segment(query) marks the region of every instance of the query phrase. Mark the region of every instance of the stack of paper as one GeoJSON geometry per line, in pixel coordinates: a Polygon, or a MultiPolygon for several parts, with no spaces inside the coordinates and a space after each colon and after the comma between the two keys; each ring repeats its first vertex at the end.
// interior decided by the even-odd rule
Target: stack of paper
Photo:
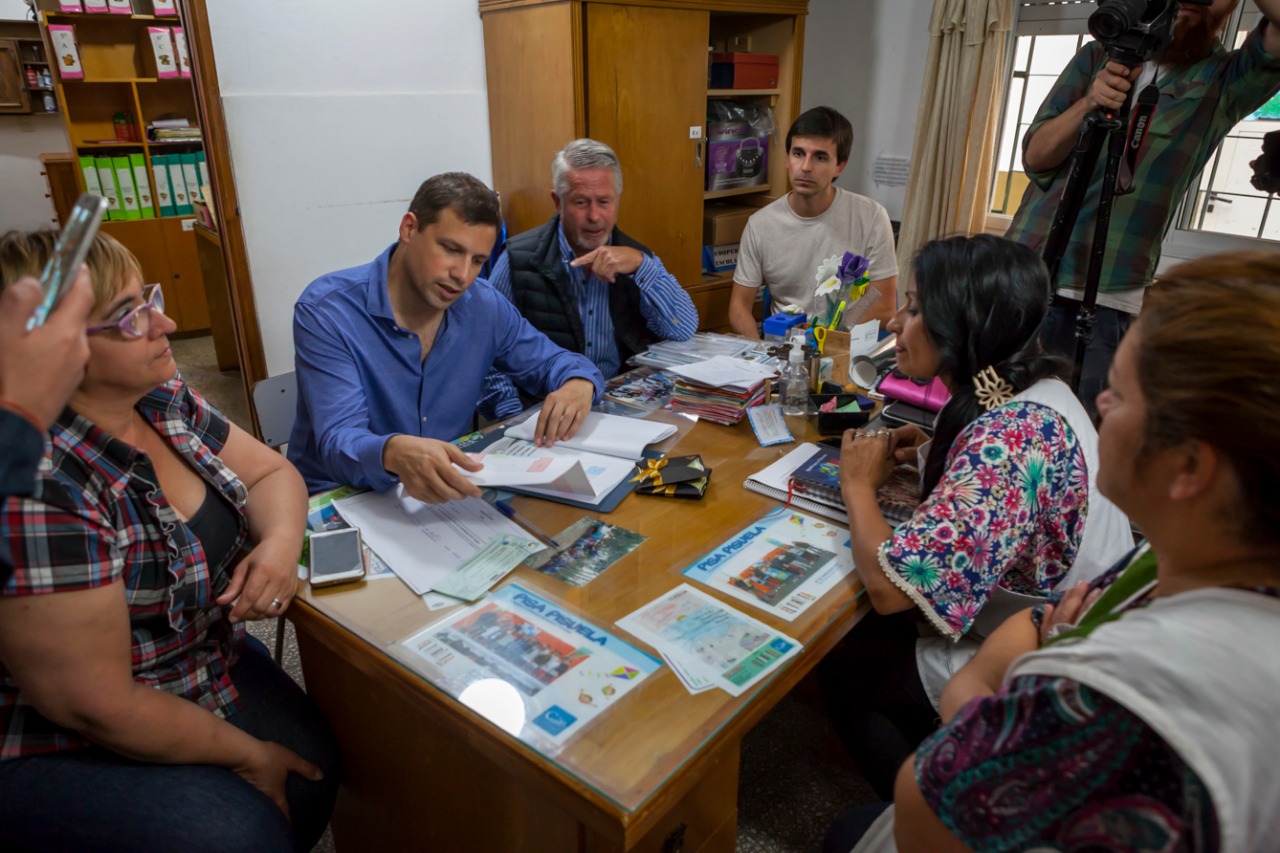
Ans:
{"type": "Polygon", "coordinates": [[[754,342],[738,337],[709,333],[700,333],[685,341],[677,341],[669,340],[656,343],[647,350],[633,357],[633,363],[652,367],[665,368],[677,365],[683,365],[706,360],[715,356],[739,356],[754,348],[754,342]]]}
{"type": "Polygon", "coordinates": [[[799,642],[746,615],[687,584],[682,585],[624,618],[616,624],[658,651],[688,689],[695,694],[717,686],[734,696],[739,696],[773,675],[782,664],[802,648],[799,642]]]}

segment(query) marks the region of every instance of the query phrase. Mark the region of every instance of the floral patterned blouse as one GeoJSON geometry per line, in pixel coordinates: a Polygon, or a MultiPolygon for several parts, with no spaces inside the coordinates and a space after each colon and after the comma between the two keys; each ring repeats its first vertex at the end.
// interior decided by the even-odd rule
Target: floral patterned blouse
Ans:
{"type": "Polygon", "coordinates": [[[1066,575],[1074,562],[1084,527],[1088,498],[1088,474],[1083,448],[1065,419],[1051,407],[1028,401],[1017,401],[977,417],[957,438],[949,450],[944,474],[931,494],[880,548],[880,564],[890,579],[910,597],[940,633],[953,639],[967,632],[997,584],[1017,593],[1046,596],[1066,575]]]}

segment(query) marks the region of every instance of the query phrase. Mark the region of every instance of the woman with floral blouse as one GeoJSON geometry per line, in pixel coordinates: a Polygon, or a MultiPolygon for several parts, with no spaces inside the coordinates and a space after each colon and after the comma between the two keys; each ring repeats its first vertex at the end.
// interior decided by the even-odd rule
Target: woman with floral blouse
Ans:
{"type": "MultiPolygon", "coordinates": [[[[1023,850],[1275,851],[1280,809],[1280,741],[1274,736],[1275,702],[1280,693],[1280,389],[1280,255],[1262,252],[1200,259],[1165,272],[1145,298],[1143,313],[1122,342],[1097,405],[1101,418],[1099,487],[1138,522],[1148,542],[1085,589],[1072,589],[1061,600],[1013,615],[988,638],[975,658],[948,684],[941,705],[945,723],[898,772],[893,809],[884,812],[856,849],[910,851],[1023,850]]],[[[842,831],[870,815],[868,809],[837,826],[828,849],[848,850],[856,839],[842,831]]]]}
{"type": "Polygon", "coordinates": [[[905,302],[888,327],[897,334],[897,368],[914,379],[940,377],[952,395],[937,417],[933,439],[917,428],[847,431],[841,451],[841,485],[850,522],[854,562],[874,610],[822,668],[832,718],[863,773],[880,795],[888,799],[899,764],[935,726],[942,687],[1004,617],[1065,586],[1094,577],[1133,546],[1127,518],[1093,488],[1097,470],[1096,433],[1080,402],[1058,375],[1065,365],[1044,353],[1036,336],[1052,296],[1047,270],[1035,252],[1005,239],[983,235],[934,241],[917,253],[905,302]],[[920,462],[923,500],[910,519],[895,530],[883,518],[875,493],[898,464],[920,462]]]}

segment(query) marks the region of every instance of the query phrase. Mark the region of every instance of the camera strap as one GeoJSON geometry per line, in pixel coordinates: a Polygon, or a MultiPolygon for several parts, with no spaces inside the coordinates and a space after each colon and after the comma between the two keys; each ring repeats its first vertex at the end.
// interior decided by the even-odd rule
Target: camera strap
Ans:
{"type": "Polygon", "coordinates": [[[1125,150],[1125,155],[1120,164],[1115,190],[1115,195],[1125,195],[1134,192],[1136,168],[1142,154],[1145,149],[1151,125],[1159,103],[1159,92],[1155,83],[1150,83],[1142,91],[1132,109],[1132,115],[1125,150]]]}

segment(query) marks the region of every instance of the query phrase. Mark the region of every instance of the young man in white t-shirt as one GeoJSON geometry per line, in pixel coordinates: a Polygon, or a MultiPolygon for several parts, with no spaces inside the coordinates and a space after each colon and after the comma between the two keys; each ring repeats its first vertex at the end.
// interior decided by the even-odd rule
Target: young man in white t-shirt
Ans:
{"type": "Polygon", "coordinates": [[[869,258],[869,283],[883,294],[860,320],[877,319],[883,326],[895,313],[898,268],[891,225],[886,209],[876,201],[833,186],[833,182],[845,170],[854,138],[849,121],[836,110],[823,106],[809,110],[797,118],[787,134],[787,169],[792,191],[751,215],[743,234],[729,308],[729,321],[734,331],[750,339],[760,338],[752,308],[761,284],[769,288],[774,312],[787,305],[796,305],[812,317],[819,265],[826,259],[849,252],[869,258]]]}

